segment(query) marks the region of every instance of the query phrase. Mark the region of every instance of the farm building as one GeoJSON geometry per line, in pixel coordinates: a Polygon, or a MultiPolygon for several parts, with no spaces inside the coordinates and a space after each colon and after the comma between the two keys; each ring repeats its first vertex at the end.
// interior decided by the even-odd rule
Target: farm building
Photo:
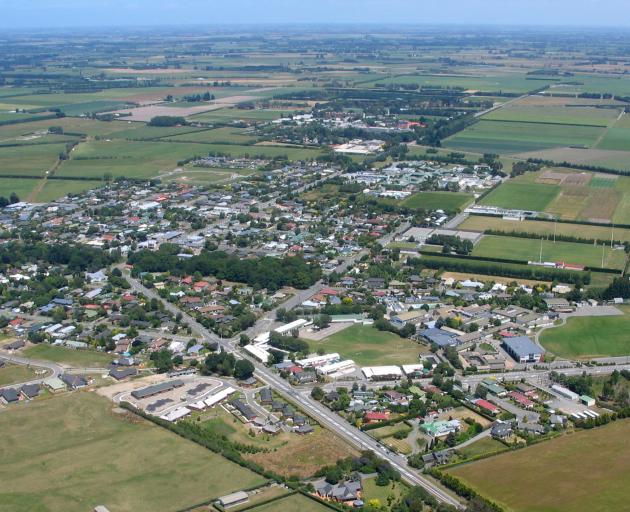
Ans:
{"type": "Polygon", "coordinates": [[[219,505],[224,508],[228,508],[243,504],[247,502],[249,498],[248,494],[243,491],[240,491],[227,495],[221,497],[217,500],[219,505]]]}

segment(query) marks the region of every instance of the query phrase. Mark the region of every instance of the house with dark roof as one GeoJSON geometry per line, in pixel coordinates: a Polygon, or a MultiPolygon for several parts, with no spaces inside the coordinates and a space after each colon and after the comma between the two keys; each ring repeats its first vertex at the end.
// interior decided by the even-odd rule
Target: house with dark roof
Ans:
{"type": "Polygon", "coordinates": [[[16,390],[12,388],[5,388],[0,390],[0,402],[6,404],[14,403],[19,401],[19,396],[16,390]]]}
{"type": "Polygon", "coordinates": [[[39,384],[25,384],[20,389],[20,393],[23,398],[27,399],[31,399],[36,398],[40,394],[40,388],[39,384]]]}
{"type": "Polygon", "coordinates": [[[314,483],[315,492],[319,497],[340,503],[352,505],[354,501],[361,499],[362,493],[362,483],[359,477],[355,480],[343,481],[333,485],[323,480],[314,483]]]}
{"type": "Polygon", "coordinates": [[[133,367],[121,367],[111,366],[108,375],[118,381],[122,380],[126,378],[134,376],[138,374],[137,368],[133,367]]]}
{"type": "Polygon", "coordinates": [[[230,403],[248,422],[254,420],[257,415],[256,413],[250,406],[238,399],[231,401],[230,403]]]}
{"type": "Polygon", "coordinates": [[[69,374],[62,374],[60,377],[61,381],[65,383],[71,390],[80,389],[78,388],[86,387],[89,383],[83,377],[79,375],[69,374]]]}
{"type": "Polygon", "coordinates": [[[438,345],[440,347],[444,347],[458,344],[457,334],[437,328],[430,328],[428,329],[424,329],[420,331],[420,335],[430,343],[438,345]]]}

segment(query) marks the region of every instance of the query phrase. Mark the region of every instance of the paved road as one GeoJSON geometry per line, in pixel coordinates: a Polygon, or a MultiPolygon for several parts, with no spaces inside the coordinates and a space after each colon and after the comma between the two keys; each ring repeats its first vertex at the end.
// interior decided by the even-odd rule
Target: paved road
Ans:
{"type": "Polygon", "coordinates": [[[8,351],[0,350],[0,359],[10,363],[24,365],[41,368],[47,371],[46,375],[38,378],[23,382],[11,384],[3,387],[16,389],[27,384],[40,384],[45,380],[52,377],[58,377],[64,370],[60,365],[47,361],[34,360],[15,355],[8,351]]]}
{"type": "Polygon", "coordinates": [[[353,426],[321,404],[310,398],[310,392],[298,393],[288,382],[277,375],[256,360],[238,352],[236,346],[236,339],[223,339],[207,329],[185,312],[164,300],[152,290],[145,288],[139,281],[131,277],[126,270],[125,275],[133,290],[151,298],[159,300],[171,311],[175,313],[181,312],[182,318],[192,329],[200,334],[206,341],[216,341],[226,352],[234,354],[237,358],[245,358],[251,361],[256,369],[256,376],[285,398],[295,403],[321,424],[329,428],[352,445],[361,450],[370,449],[377,453],[391,464],[393,468],[400,472],[402,479],[411,484],[420,486],[440,501],[461,508],[461,503],[437,485],[408,466],[406,457],[389,451],[373,439],[353,426]]]}

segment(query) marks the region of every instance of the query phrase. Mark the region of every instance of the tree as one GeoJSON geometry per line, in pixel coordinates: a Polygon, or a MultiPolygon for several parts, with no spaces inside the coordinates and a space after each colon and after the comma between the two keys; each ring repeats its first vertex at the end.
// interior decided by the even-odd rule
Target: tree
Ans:
{"type": "Polygon", "coordinates": [[[315,400],[319,401],[323,400],[325,394],[322,388],[318,386],[316,386],[312,389],[311,393],[311,397],[315,400]]]}
{"type": "Polygon", "coordinates": [[[240,380],[245,380],[251,377],[254,373],[255,369],[254,365],[250,361],[245,359],[237,360],[234,367],[234,377],[240,380]]]}
{"type": "Polygon", "coordinates": [[[173,365],[172,352],[165,348],[164,348],[152,353],[150,359],[153,363],[158,373],[164,373],[169,371],[173,369],[173,365]]]}
{"type": "Polygon", "coordinates": [[[242,347],[244,347],[250,343],[250,339],[249,336],[243,333],[240,336],[239,341],[239,345],[242,347]]]}
{"type": "Polygon", "coordinates": [[[18,196],[15,192],[12,192],[10,195],[9,201],[12,205],[13,204],[20,202],[20,200],[18,196]]]}

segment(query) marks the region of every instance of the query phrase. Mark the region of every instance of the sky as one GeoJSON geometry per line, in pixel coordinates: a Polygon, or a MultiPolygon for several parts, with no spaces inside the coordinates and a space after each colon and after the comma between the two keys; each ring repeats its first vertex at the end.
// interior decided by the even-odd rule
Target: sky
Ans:
{"type": "Polygon", "coordinates": [[[268,24],[399,23],[423,25],[432,24],[552,25],[573,26],[630,26],[630,0],[0,0],[0,29],[120,26],[247,24],[268,24]]]}

